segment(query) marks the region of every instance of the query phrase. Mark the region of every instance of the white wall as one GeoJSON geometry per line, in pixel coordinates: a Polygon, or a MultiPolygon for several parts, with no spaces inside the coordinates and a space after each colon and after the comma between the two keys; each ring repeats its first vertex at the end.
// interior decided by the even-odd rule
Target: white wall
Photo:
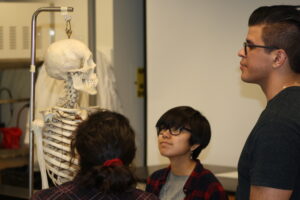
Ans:
{"type": "Polygon", "coordinates": [[[138,68],[142,68],[144,63],[144,38],[143,25],[144,21],[143,10],[143,1],[139,0],[129,0],[123,1],[115,0],[113,9],[114,15],[114,23],[113,27],[114,33],[114,40],[113,38],[114,47],[113,51],[114,61],[118,90],[123,107],[124,114],[128,117],[136,133],[136,138],[137,150],[135,164],[139,166],[143,165],[144,153],[144,98],[138,97],[135,83],[138,68]]]}
{"type": "Polygon", "coordinates": [[[97,49],[104,53],[108,58],[110,62],[112,61],[111,54],[112,54],[113,44],[113,1],[109,0],[100,0],[96,1],[96,21],[97,27],[96,25],[97,37],[97,49]]]}
{"type": "Polygon", "coordinates": [[[139,166],[143,165],[144,153],[144,99],[137,97],[136,84],[135,86],[137,67],[143,67],[144,61],[143,14],[143,1],[139,0],[114,1],[110,0],[96,0],[97,12],[97,47],[101,52],[105,54],[113,66],[116,78],[117,91],[123,108],[123,113],[129,120],[136,133],[137,154],[136,155],[135,164],[139,166]]]}
{"type": "Polygon", "coordinates": [[[161,157],[157,150],[155,124],[159,117],[167,110],[175,106],[184,105],[189,105],[201,111],[210,121],[212,129],[212,138],[208,148],[202,153],[201,158],[204,163],[231,166],[236,166],[241,151],[245,141],[266,103],[265,97],[258,86],[244,83],[240,81],[239,59],[237,53],[246,37],[248,17],[253,10],[262,5],[270,5],[276,3],[297,3],[296,1],[254,0],[191,0],[187,1],[179,0],[152,0],[147,2],[147,94],[148,98],[147,111],[147,159],[148,165],[164,164],[168,161],[161,157]]]}

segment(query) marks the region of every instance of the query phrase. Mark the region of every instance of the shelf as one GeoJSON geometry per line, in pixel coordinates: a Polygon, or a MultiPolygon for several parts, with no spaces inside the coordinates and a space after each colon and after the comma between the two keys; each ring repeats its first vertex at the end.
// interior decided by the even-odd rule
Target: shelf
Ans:
{"type": "Polygon", "coordinates": [[[22,98],[18,99],[3,99],[1,100],[0,98],[0,105],[3,104],[17,103],[20,102],[29,102],[30,98],[22,98]]]}
{"type": "MultiPolygon", "coordinates": [[[[12,59],[0,59],[0,70],[15,69],[26,69],[26,67],[29,71],[31,62],[30,58],[14,58],[12,59]]],[[[41,65],[44,62],[42,61],[38,61],[38,59],[35,63],[35,64],[37,67],[41,65]]]]}

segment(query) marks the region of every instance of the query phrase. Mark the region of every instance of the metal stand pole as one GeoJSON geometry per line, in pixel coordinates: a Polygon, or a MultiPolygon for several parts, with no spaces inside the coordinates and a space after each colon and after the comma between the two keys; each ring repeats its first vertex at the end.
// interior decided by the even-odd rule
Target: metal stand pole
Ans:
{"type": "MultiPolygon", "coordinates": [[[[94,62],[97,63],[97,58],[96,43],[97,45],[96,38],[96,0],[88,0],[88,44],[89,48],[94,56],[93,57],[94,62]]],[[[89,104],[95,106],[97,103],[97,95],[93,96],[90,96],[89,99],[89,104]]]]}
{"type": "Polygon", "coordinates": [[[94,56],[93,58],[96,64],[97,55],[96,48],[96,1],[94,0],[88,0],[88,36],[88,44],[91,51],[94,56]]]}
{"type": "Polygon", "coordinates": [[[36,23],[37,17],[40,12],[73,12],[73,8],[71,7],[43,7],[38,9],[34,12],[34,13],[32,17],[31,30],[31,66],[30,64],[31,80],[30,101],[30,106],[29,127],[29,154],[30,152],[29,159],[29,199],[31,199],[33,192],[33,175],[34,155],[34,140],[32,127],[32,123],[34,119],[34,101],[35,81],[35,77],[36,65],[35,67],[36,54],[35,49],[36,51],[36,23]]]}

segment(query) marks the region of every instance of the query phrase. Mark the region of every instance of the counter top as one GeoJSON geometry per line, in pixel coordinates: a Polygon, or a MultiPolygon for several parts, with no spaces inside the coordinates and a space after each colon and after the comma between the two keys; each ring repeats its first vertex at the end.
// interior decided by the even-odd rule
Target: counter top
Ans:
{"type": "Polygon", "coordinates": [[[25,146],[18,149],[0,149],[0,170],[8,168],[18,167],[22,167],[23,166],[28,165],[29,159],[29,147],[27,146],[25,146]]]}

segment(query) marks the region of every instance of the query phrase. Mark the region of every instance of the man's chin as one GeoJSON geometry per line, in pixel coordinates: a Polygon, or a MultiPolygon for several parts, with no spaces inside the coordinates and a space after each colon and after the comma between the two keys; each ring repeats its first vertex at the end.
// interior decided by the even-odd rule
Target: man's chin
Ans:
{"type": "Polygon", "coordinates": [[[241,80],[246,83],[255,83],[255,81],[254,81],[248,77],[244,76],[243,77],[243,73],[241,76],[241,80]]]}

